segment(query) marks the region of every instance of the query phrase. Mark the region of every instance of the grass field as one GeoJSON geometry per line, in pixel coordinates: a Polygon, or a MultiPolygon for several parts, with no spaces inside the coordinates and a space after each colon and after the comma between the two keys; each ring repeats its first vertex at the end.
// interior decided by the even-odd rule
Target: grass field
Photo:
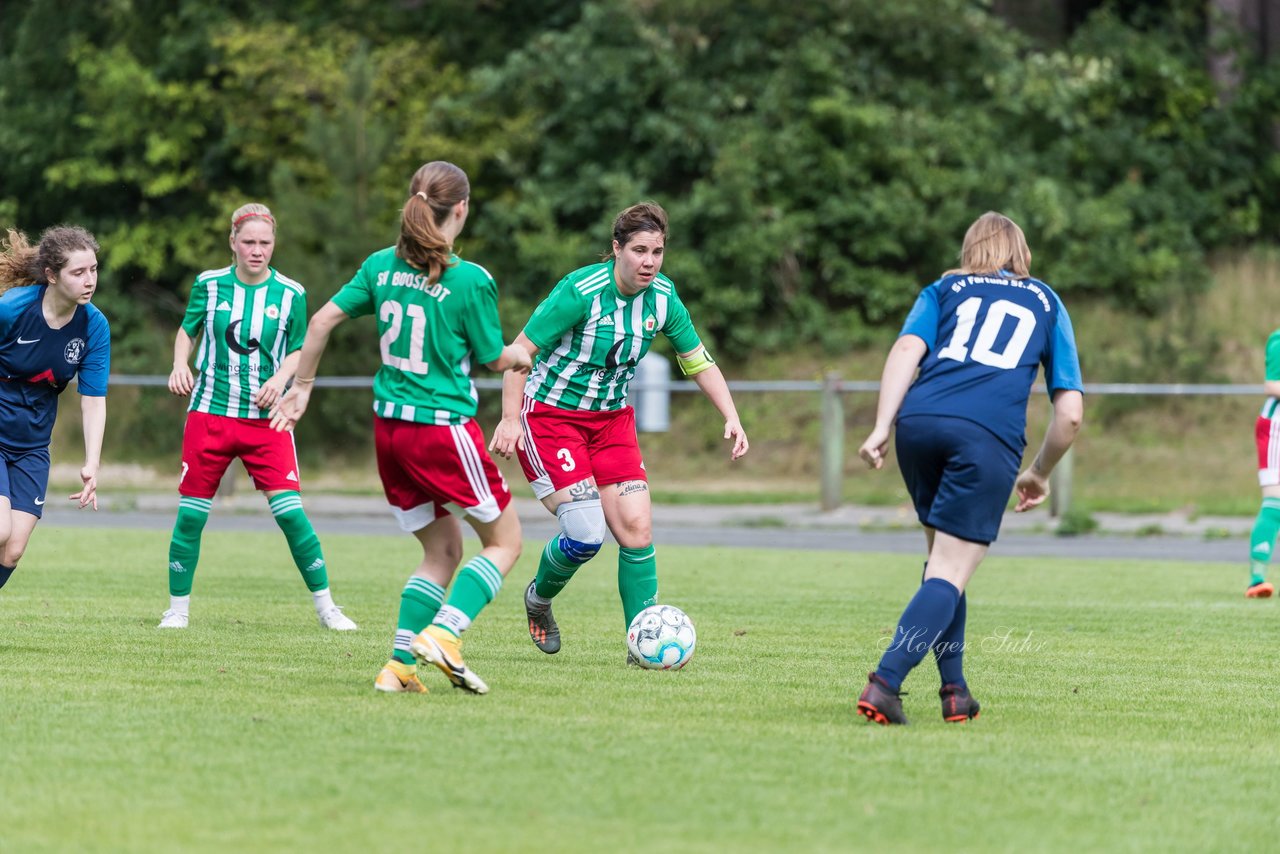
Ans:
{"type": "Polygon", "coordinates": [[[429,696],[375,695],[371,681],[388,654],[400,587],[417,556],[410,538],[327,537],[336,597],[363,628],[352,635],[323,632],[278,536],[214,533],[206,536],[189,631],[164,633],[153,628],[165,605],[164,533],[40,529],[20,571],[0,595],[4,779],[0,810],[0,851],[449,851],[1260,850],[1275,846],[1276,680],[1277,604],[1243,600],[1241,567],[1203,564],[990,559],[970,588],[968,675],[983,716],[966,726],[941,722],[931,660],[906,681],[909,727],[885,729],[856,718],[852,703],[918,577],[919,560],[905,556],[666,548],[660,552],[663,599],[684,606],[700,629],[696,659],[679,674],[626,668],[610,547],[556,603],[566,646],[558,656],[541,655],[528,640],[519,595],[533,568],[533,546],[467,638],[468,663],[493,686],[484,698],[452,691],[438,672],[423,672],[429,696]]]}

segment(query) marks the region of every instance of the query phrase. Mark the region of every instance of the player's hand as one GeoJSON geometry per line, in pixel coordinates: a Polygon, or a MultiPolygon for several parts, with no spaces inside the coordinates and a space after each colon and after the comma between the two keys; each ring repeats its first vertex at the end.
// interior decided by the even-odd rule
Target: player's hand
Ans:
{"type": "Polygon", "coordinates": [[[525,446],[523,429],[518,417],[502,418],[495,429],[494,434],[489,446],[490,451],[501,456],[506,459],[510,459],[517,449],[524,450],[525,446]]]}
{"type": "Polygon", "coordinates": [[[875,428],[858,450],[859,456],[872,468],[878,470],[882,468],[887,454],[889,437],[890,433],[888,429],[875,428]]]}
{"type": "Polygon", "coordinates": [[[311,385],[301,386],[295,384],[291,390],[277,401],[271,412],[271,427],[278,432],[286,432],[292,430],[307,409],[311,392],[311,385]]]}
{"type": "Polygon", "coordinates": [[[1048,477],[1040,474],[1030,467],[1018,476],[1015,482],[1015,494],[1018,499],[1014,512],[1024,512],[1037,506],[1044,502],[1050,493],[1048,477]]]}
{"type": "Polygon", "coordinates": [[[83,509],[87,506],[91,506],[96,512],[98,508],[96,495],[97,481],[96,477],[97,471],[96,467],[85,465],[80,472],[83,483],[82,491],[71,495],[70,500],[79,500],[79,509],[83,509]]]}
{"type": "Polygon", "coordinates": [[[737,420],[726,421],[724,435],[724,439],[733,439],[733,447],[731,453],[731,460],[737,460],[746,454],[749,448],[749,443],[745,431],[737,420]]]}
{"type": "Polygon", "coordinates": [[[175,365],[169,377],[168,388],[174,395],[185,396],[190,394],[194,386],[194,379],[192,371],[187,364],[175,365]]]}
{"type": "Polygon", "coordinates": [[[273,377],[262,384],[254,397],[255,403],[260,409],[269,409],[284,395],[284,382],[273,377]]]}

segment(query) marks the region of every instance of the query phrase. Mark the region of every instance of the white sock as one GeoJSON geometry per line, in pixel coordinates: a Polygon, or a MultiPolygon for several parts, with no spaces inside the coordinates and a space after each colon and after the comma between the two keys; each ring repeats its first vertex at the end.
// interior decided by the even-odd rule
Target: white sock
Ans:
{"type": "Polygon", "coordinates": [[[330,589],[326,588],[313,592],[313,597],[316,610],[318,614],[322,614],[335,607],[331,594],[330,589]]]}
{"type": "Polygon", "coordinates": [[[185,615],[189,615],[189,608],[191,596],[189,594],[185,596],[175,596],[171,595],[170,600],[170,610],[185,615]]]}
{"type": "Polygon", "coordinates": [[[446,627],[453,631],[455,635],[461,635],[470,625],[472,621],[467,615],[456,607],[446,605],[441,607],[433,621],[434,624],[438,624],[446,627]]]}

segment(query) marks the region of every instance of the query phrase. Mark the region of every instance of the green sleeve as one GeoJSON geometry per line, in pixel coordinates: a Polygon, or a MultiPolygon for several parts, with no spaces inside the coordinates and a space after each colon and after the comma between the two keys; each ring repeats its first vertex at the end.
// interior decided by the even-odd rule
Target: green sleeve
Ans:
{"type": "Polygon", "coordinates": [[[302,349],[304,343],[308,318],[306,297],[305,293],[300,293],[293,299],[286,329],[287,338],[286,355],[302,349]]]}
{"type": "Polygon", "coordinates": [[[470,293],[462,314],[464,335],[479,364],[487,364],[496,360],[501,356],[504,344],[497,304],[497,286],[491,276],[476,270],[476,282],[470,293]]]}
{"type": "Polygon", "coordinates": [[[524,328],[524,334],[541,350],[548,349],[562,338],[564,334],[584,321],[587,317],[589,303],[567,277],[559,282],[548,297],[538,305],[524,328]]]}
{"type": "Polygon", "coordinates": [[[677,355],[691,352],[700,346],[701,340],[692,322],[688,311],[673,290],[671,296],[667,317],[662,330],[671,343],[677,355]]]}
{"type": "Polygon", "coordinates": [[[372,257],[364,262],[353,278],[336,293],[331,301],[350,317],[354,318],[374,313],[376,306],[374,296],[374,289],[377,273],[373,268],[372,257]]]}
{"type": "Polygon", "coordinates": [[[1265,381],[1271,381],[1280,380],[1280,330],[1275,330],[1268,339],[1266,347],[1265,370],[1265,381]]]}
{"type": "Polygon", "coordinates": [[[181,327],[191,338],[195,339],[204,326],[206,320],[208,296],[208,289],[206,283],[198,279],[192,287],[188,303],[181,327]]]}

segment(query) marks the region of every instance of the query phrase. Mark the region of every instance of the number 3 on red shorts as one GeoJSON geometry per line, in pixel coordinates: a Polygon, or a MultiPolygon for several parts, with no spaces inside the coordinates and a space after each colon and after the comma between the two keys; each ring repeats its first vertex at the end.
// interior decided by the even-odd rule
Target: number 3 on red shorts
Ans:
{"type": "Polygon", "coordinates": [[[567,448],[560,448],[556,454],[557,458],[563,461],[561,467],[563,471],[570,472],[576,469],[576,463],[570,452],[567,448]]]}

